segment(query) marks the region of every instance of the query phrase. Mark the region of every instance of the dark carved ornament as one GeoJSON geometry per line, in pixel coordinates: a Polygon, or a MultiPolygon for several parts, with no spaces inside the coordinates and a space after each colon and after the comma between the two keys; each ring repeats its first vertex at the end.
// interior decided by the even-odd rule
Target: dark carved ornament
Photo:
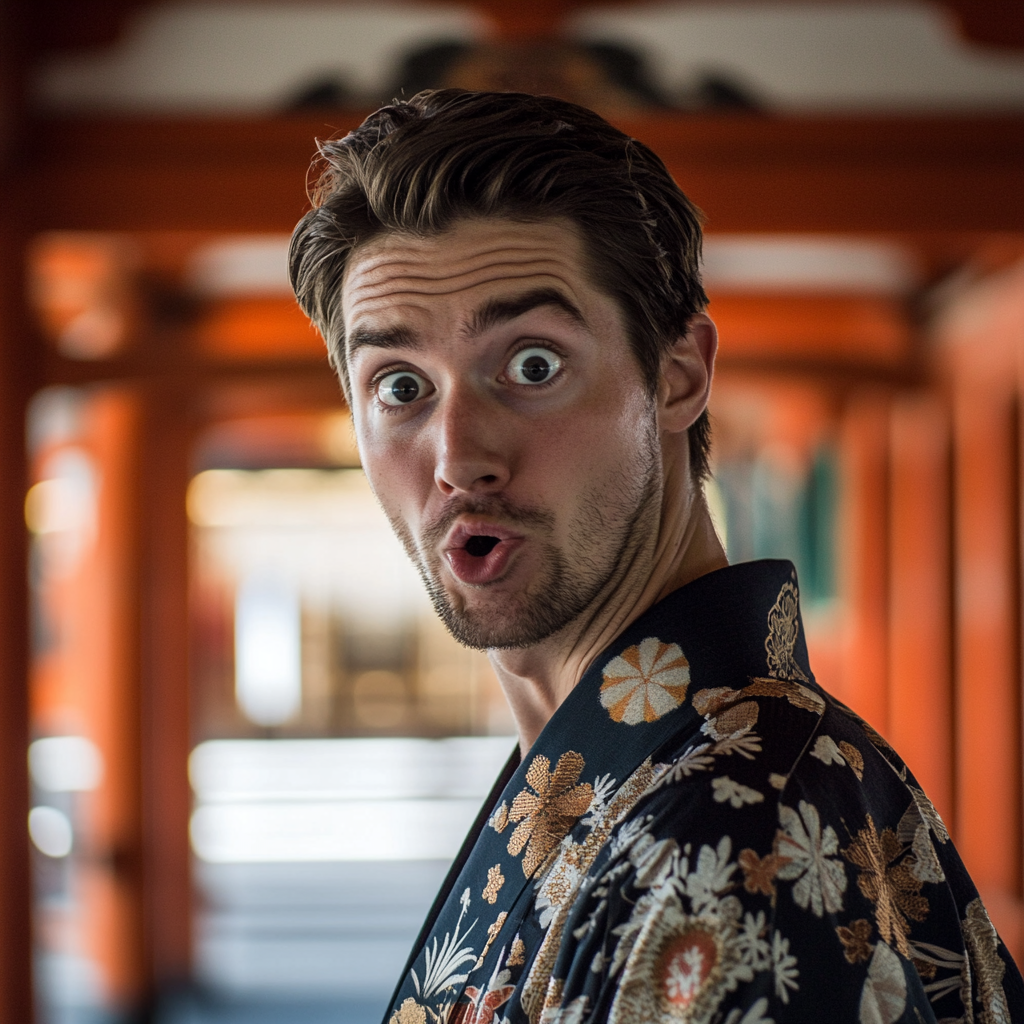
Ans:
{"type": "MultiPolygon", "coordinates": [[[[28,20],[29,36],[34,52],[79,50],[108,45],[116,41],[133,13],[156,0],[22,0],[28,20]]],[[[506,42],[557,38],[564,19],[575,10],[599,6],[628,6],[632,0],[520,0],[515,4],[504,0],[469,0],[469,4],[484,13],[494,25],[496,39],[506,42]]],[[[963,37],[975,43],[1006,49],[1024,49],[1024,4],[1019,0],[932,0],[949,11],[963,37]]],[[[831,0],[806,0],[809,6],[827,4],[831,0]]]]}

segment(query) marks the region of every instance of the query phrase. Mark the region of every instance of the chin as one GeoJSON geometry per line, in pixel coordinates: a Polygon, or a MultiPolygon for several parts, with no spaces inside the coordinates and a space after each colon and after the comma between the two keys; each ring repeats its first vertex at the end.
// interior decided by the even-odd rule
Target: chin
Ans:
{"type": "Polygon", "coordinates": [[[439,586],[430,586],[429,590],[436,612],[451,635],[463,646],[476,650],[521,649],[536,645],[560,631],[579,614],[580,609],[573,603],[540,599],[522,592],[518,594],[473,594],[468,601],[464,595],[450,594],[439,586]]]}

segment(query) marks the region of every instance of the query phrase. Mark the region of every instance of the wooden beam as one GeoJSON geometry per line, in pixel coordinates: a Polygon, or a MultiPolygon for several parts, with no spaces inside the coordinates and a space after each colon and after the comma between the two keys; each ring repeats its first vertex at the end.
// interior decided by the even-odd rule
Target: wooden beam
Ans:
{"type": "MultiPolygon", "coordinates": [[[[683,188],[706,212],[713,231],[792,231],[881,232],[1024,230],[1024,189],[1020,189],[1020,169],[1024,162],[1024,116],[922,117],[770,117],[750,115],[706,116],[666,114],[621,121],[620,127],[658,151],[683,188]]],[[[365,112],[340,111],[330,114],[255,119],[90,118],[37,120],[31,127],[32,144],[24,167],[35,229],[290,231],[308,206],[303,187],[317,138],[342,134],[359,124],[365,112]]]]}

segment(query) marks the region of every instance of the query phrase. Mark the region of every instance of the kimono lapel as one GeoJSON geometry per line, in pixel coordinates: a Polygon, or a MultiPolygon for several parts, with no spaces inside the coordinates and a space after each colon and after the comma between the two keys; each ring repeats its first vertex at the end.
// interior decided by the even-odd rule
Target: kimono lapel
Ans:
{"type": "MultiPolygon", "coordinates": [[[[674,593],[644,614],[597,658],[561,706],[504,787],[489,818],[479,831],[436,916],[423,932],[385,1018],[410,1001],[430,1011],[426,1024],[443,1021],[461,995],[475,964],[478,968],[528,883],[592,806],[598,779],[623,783],[642,763],[672,737],[698,729],[703,720],[688,699],[692,684],[699,688],[714,687],[723,674],[761,676],[772,654],[765,641],[766,613],[776,595],[784,593],[793,569],[787,562],[758,562],[710,573],[674,593]]],[[[795,628],[785,654],[807,666],[802,630],[795,628]]]]}

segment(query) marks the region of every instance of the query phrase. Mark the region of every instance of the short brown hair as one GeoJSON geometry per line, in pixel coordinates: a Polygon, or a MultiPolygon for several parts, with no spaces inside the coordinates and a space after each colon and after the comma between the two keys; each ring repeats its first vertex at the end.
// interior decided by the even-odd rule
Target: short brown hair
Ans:
{"type": "MultiPolygon", "coordinates": [[[[312,207],[293,232],[289,254],[290,276],[299,304],[324,336],[332,362],[348,392],[341,287],[348,259],[355,248],[384,231],[440,234],[460,218],[478,216],[530,220],[565,217],[581,232],[593,282],[621,305],[642,376],[653,395],[663,354],[707,301],[700,279],[701,217],[654,152],[584,107],[545,95],[432,89],[379,109],[346,137],[319,143],[319,176],[311,192],[312,207]]],[[[706,409],[689,431],[691,470],[698,481],[707,474],[711,438],[706,409]]]]}

